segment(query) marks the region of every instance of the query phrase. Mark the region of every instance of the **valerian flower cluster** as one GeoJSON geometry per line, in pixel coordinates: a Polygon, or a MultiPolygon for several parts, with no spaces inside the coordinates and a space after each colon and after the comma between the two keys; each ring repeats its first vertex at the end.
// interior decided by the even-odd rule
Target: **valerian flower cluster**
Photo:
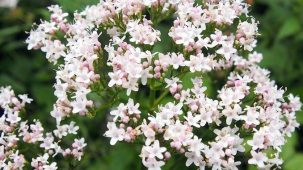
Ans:
{"type": "Polygon", "coordinates": [[[21,169],[27,161],[35,169],[57,169],[57,163],[50,160],[57,155],[73,158],[80,161],[86,144],[83,138],[75,138],[69,147],[63,147],[61,143],[67,135],[78,135],[78,125],[69,119],[75,115],[86,116],[93,116],[92,112],[99,114],[107,114],[98,112],[110,109],[105,136],[109,138],[111,146],[122,141],[131,143],[135,142],[142,143],[141,157],[143,165],[150,170],[161,169],[170,158],[181,154],[187,159],[186,166],[195,166],[201,169],[207,168],[218,169],[237,169],[242,162],[238,158],[247,153],[247,163],[255,165],[260,169],[279,168],[283,162],[280,156],[282,146],[286,143],[286,139],[299,125],[296,120],[295,112],[301,109],[300,99],[290,94],[286,95],[284,88],[278,88],[274,81],[270,80],[269,71],[257,65],[262,59],[262,54],[255,51],[258,33],[258,23],[249,13],[249,4],[241,0],[208,0],[199,4],[192,0],[105,0],[96,5],[88,6],[83,12],[74,12],[72,20],[59,6],[55,5],[48,8],[51,13],[50,21],[43,21],[30,32],[27,41],[28,49],[39,49],[46,53],[46,58],[57,67],[54,87],[57,100],[50,114],[56,121],[56,129],[47,133],[38,119],[31,122],[21,119],[21,115],[25,110],[25,104],[33,101],[25,95],[16,96],[9,86],[0,90],[0,105],[4,112],[0,121],[1,138],[0,157],[0,167],[6,169],[21,169]],[[28,161],[17,148],[20,142],[38,144],[45,152],[28,161]],[[107,103],[101,103],[88,98],[92,92],[112,99],[107,103]],[[141,93],[145,94],[150,105],[146,108],[135,95],[141,93]],[[167,31],[161,30],[159,26],[163,22],[172,27],[167,31]],[[116,97],[123,92],[128,100],[116,97]],[[171,40],[170,44],[160,43],[165,39],[171,40]],[[183,79],[191,74],[191,80],[183,79]]]}

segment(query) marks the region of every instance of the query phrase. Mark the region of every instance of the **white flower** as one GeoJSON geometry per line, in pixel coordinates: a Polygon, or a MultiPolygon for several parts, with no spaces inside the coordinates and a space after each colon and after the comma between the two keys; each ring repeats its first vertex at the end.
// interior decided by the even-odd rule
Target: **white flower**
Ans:
{"type": "Polygon", "coordinates": [[[254,133],[253,140],[249,140],[247,143],[252,146],[252,148],[253,150],[262,149],[264,148],[264,142],[265,138],[264,140],[264,135],[257,132],[256,133],[255,135],[254,133]]]}
{"type": "Polygon", "coordinates": [[[0,103],[1,107],[5,107],[8,104],[12,102],[12,98],[14,97],[14,92],[12,91],[10,86],[6,87],[1,87],[0,90],[0,103]]]}
{"type": "Polygon", "coordinates": [[[133,21],[129,21],[127,25],[127,31],[130,35],[131,36],[130,40],[131,42],[135,42],[137,44],[143,44],[154,45],[154,43],[160,40],[160,31],[153,29],[150,24],[152,22],[144,18],[143,21],[143,23],[138,23],[140,22],[139,20],[133,21]]]}
{"type": "Polygon", "coordinates": [[[124,137],[125,131],[125,130],[121,128],[117,128],[117,127],[114,122],[109,122],[107,125],[108,130],[105,132],[105,136],[111,138],[110,143],[111,145],[115,145],[117,141],[122,141],[124,137]]]}
{"type": "Polygon", "coordinates": [[[149,72],[154,68],[151,67],[149,67],[145,69],[141,72],[142,74],[141,75],[141,79],[142,85],[146,85],[147,84],[147,80],[153,77],[153,75],[149,72]]]}
{"type": "Polygon", "coordinates": [[[143,0],[143,4],[148,7],[151,7],[152,4],[158,1],[156,0],[143,0]]]}
{"type": "Polygon", "coordinates": [[[1,0],[0,3],[0,7],[15,8],[17,6],[18,0],[1,0]]]}
{"type": "Polygon", "coordinates": [[[219,44],[223,44],[227,38],[227,36],[223,35],[222,31],[221,31],[217,29],[216,29],[214,34],[211,34],[210,36],[213,41],[212,42],[211,47],[214,47],[218,45],[219,44]]]}
{"type": "Polygon", "coordinates": [[[142,149],[146,150],[144,151],[148,153],[148,157],[151,158],[156,158],[163,159],[163,155],[162,153],[166,151],[166,148],[164,147],[160,147],[159,141],[157,140],[155,140],[151,146],[143,146],[145,147],[141,149],[144,150],[142,149]]]}
{"type": "Polygon", "coordinates": [[[56,119],[57,124],[60,124],[61,121],[64,116],[64,113],[56,107],[54,105],[52,112],[51,110],[50,115],[56,119]]]}
{"type": "Polygon", "coordinates": [[[19,122],[20,120],[21,122],[21,117],[19,117],[19,112],[15,111],[16,112],[9,112],[7,115],[7,119],[6,120],[11,123],[14,124],[19,122]]]}
{"type": "Polygon", "coordinates": [[[78,113],[82,114],[84,111],[84,114],[87,110],[86,105],[87,107],[87,100],[85,99],[77,98],[76,100],[71,102],[71,105],[73,109],[72,112],[74,113],[78,113]]]}
{"type": "Polygon", "coordinates": [[[249,107],[245,109],[247,110],[247,111],[246,115],[241,116],[243,117],[243,120],[245,120],[246,124],[250,125],[254,124],[255,125],[259,125],[260,123],[259,118],[258,120],[259,116],[259,112],[255,110],[257,109],[249,107]]]}
{"type": "Polygon", "coordinates": [[[161,167],[166,164],[162,161],[158,161],[154,158],[147,158],[147,160],[145,161],[143,161],[144,167],[145,165],[148,169],[149,170],[161,170],[161,167]]]}
{"type": "Polygon", "coordinates": [[[108,85],[110,87],[112,87],[114,85],[118,85],[118,86],[122,85],[123,81],[122,82],[123,74],[120,70],[119,70],[115,72],[111,72],[107,74],[109,75],[111,79],[108,85]]]}
{"type": "Polygon", "coordinates": [[[53,94],[57,97],[50,115],[56,119],[56,128],[47,133],[39,121],[23,121],[19,114],[26,110],[25,105],[33,101],[26,95],[15,95],[13,90],[9,87],[0,88],[0,109],[3,114],[0,118],[0,168],[9,169],[22,169],[27,160],[20,152],[19,141],[39,145],[44,155],[33,158],[30,164],[35,169],[57,170],[57,163],[48,161],[50,156],[68,157],[80,161],[84,153],[85,139],[78,136],[79,126],[65,118],[79,116],[90,116],[89,111],[100,111],[100,101],[105,104],[104,109],[111,109],[105,136],[110,138],[110,144],[114,145],[119,141],[132,142],[137,143],[139,139],[144,143],[140,155],[143,165],[150,170],[159,170],[172,156],[169,151],[175,151],[187,159],[186,166],[194,165],[202,169],[238,169],[241,162],[234,160],[246,149],[242,146],[250,145],[252,149],[247,151],[253,156],[247,163],[256,165],[261,169],[279,167],[282,163],[279,154],[287,139],[299,124],[296,120],[295,112],[301,109],[300,99],[291,95],[285,97],[285,90],[278,87],[275,82],[270,80],[269,71],[257,65],[262,59],[262,55],[253,51],[258,33],[257,22],[250,15],[247,3],[243,0],[208,0],[200,6],[192,0],[127,0],[106,0],[86,8],[83,12],[75,12],[71,23],[67,18],[68,15],[57,4],[48,8],[51,13],[49,21],[43,21],[31,30],[27,39],[28,49],[39,49],[45,52],[45,57],[57,67],[53,94]],[[201,139],[195,134],[200,133],[214,133],[215,137],[201,139]],[[111,98],[119,105],[115,108],[107,108],[106,101],[111,98]],[[104,32],[108,34],[105,39],[100,42],[100,35],[104,32]],[[168,22],[171,27],[163,27],[162,21],[168,22]],[[116,94],[106,91],[114,86],[116,94]],[[149,96],[149,101],[136,101],[143,98],[149,96]],[[167,40],[160,43],[160,35],[167,40]],[[244,141],[243,136],[252,138],[244,141]],[[74,141],[70,144],[65,138],[74,141]],[[272,152],[269,159],[266,154],[272,152]],[[164,36],[171,36],[171,41],[164,36]],[[121,104],[121,100],[129,102],[121,104]]]}
{"type": "Polygon", "coordinates": [[[47,150],[54,148],[54,143],[53,145],[54,139],[54,138],[51,133],[47,133],[45,138],[44,138],[42,143],[40,145],[41,148],[45,148],[47,150]]]}
{"type": "Polygon", "coordinates": [[[196,115],[193,116],[191,112],[188,112],[186,117],[184,118],[188,121],[189,125],[199,128],[200,127],[199,122],[201,120],[200,116],[196,115]]]}
{"type": "Polygon", "coordinates": [[[68,125],[57,125],[57,129],[56,129],[53,131],[55,136],[59,138],[61,138],[68,135],[68,125]]]}
{"type": "Polygon", "coordinates": [[[190,140],[188,140],[188,144],[189,146],[188,151],[190,151],[194,153],[196,154],[194,155],[200,155],[203,150],[205,147],[206,146],[202,143],[202,139],[200,139],[196,136],[194,136],[194,138],[190,140]]]}
{"type": "Polygon", "coordinates": [[[123,119],[126,115],[124,114],[126,114],[127,106],[126,106],[122,103],[120,103],[116,110],[113,110],[109,113],[114,116],[114,121],[115,121],[119,118],[123,119]]]}
{"type": "Polygon", "coordinates": [[[57,170],[57,164],[58,163],[54,162],[49,165],[44,165],[43,168],[45,170],[57,170]]]}
{"type": "Polygon", "coordinates": [[[169,35],[171,37],[175,40],[176,44],[181,44],[185,46],[187,46],[195,43],[195,39],[202,36],[201,35],[201,34],[206,28],[205,24],[202,24],[197,27],[192,24],[191,22],[187,22],[179,21],[180,23],[180,25],[175,26],[170,30],[169,35]]]}
{"type": "Polygon", "coordinates": [[[137,79],[130,79],[128,82],[124,83],[122,87],[127,89],[127,95],[129,96],[131,93],[131,91],[138,91],[139,88],[138,87],[137,79]]]}
{"type": "Polygon", "coordinates": [[[262,168],[266,165],[265,164],[268,160],[268,158],[264,153],[260,152],[255,152],[253,149],[251,152],[252,158],[247,161],[249,162],[247,163],[256,165],[260,168],[262,168]]]}
{"type": "Polygon", "coordinates": [[[232,109],[230,106],[226,106],[226,107],[223,111],[222,109],[222,114],[226,116],[226,124],[229,125],[230,125],[233,120],[240,120],[240,116],[238,115],[240,115],[242,111],[241,109],[242,109],[239,104],[235,104],[232,109]]]}
{"type": "Polygon", "coordinates": [[[196,56],[192,55],[190,56],[190,60],[185,62],[185,65],[189,67],[191,72],[208,71],[212,70],[211,69],[209,62],[209,58],[203,56],[202,52],[201,54],[200,54],[196,56]]]}
{"type": "Polygon", "coordinates": [[[292,94],[291,93],[288,97],[288,98],[290,102],[289,106],[290,104],[290,107],[294,110],[292,111],[297,111],[301,109],[302,105],[301,101],[300,103],[300,98],[296,96],[296,97],[292,94]]]}
{"type": "Polygon", "coordinates": [[[52,41],[48,40],[44,42],[44,46],[40,49],[44,52],[46,52],[46,57],[50,62],[57,63],[57,61],[60,57],[65,55],[65,46],[58,40],[56,40],[52,41]]]}
{"type": "Polygon", "coordinates": [[[180,79],[177,77],[173,77],[170,79],[165,79],[166,84],[167,84],[166,88],[169,87],[175,86],[179,81],[180,83],[180,79]]]}
{"type": "Polygon", "coordinates": [[[174,69],[178,69],[180,66],[184,66],[184,58],[182,54],[180,54],[172,53],[171,56],[171,62],[170,64],[172,65],[174,69]]]}
{"type": "Polygon", "coordinates": [[[68,133],[71,134],[77,134],[78,129],[79,131],[79,126],[76,126],[76,123],[72,121],[71,121],[69,125],[68,126],[68,133]]]}
{"type": "Polygon", "coordinates": [[[29,104],[34,100],[30,98],[29,98],[27,94],[22,94],[24,95],[19,95],[17,96],[21,99],[23,103],[28,103],[29,104]]]}
{"type": "Polygon", "coordinates": [[[127,106],[128,110],[128,114],[130,115],[135,114],[140,114],[141,112],[139,109],[140,104],[138,103],[134,104],[134,100],[133,99],[129,99],[129,100],[126,106],[127,106]]]}
{"type": "Polygon", "coordinates": [[[85,142],[84,138],[80,138],[82,139],[74,139],[74,143],[72,145],[73,147],[78,149],[79,150],[83,149],[87,144],[85,142]]]}
{"type": "Polygon", "coordinates": [[[187,157],[186,165],[187,167],[191,165],[193,163],[197,166],[199,166],[202,159],[202,157],[199,153],[198,155],[194,152],[186,152],[185,155],[185,157],[187,157]]]}
{"type": "Polygon", "coordinates": [[[48,163],[49,154],[46,153],[42,156],[40,156],[36,158],[33,158],[31,162],[31,166],[35,168],[36,168],[42,165],[43,167],[43,165],[47,165],[48,163]]]}
{"type": "Polygon", "coordinates": [[[87,84],[92,80],[90,80],[92,77],[94,73],[92,71],[88,71],[90,70],[86,67],[82,68],[84,69],[78,71],[76,74],[77,78],[76,76],[76,81],[81,83],[85,83],[87,84]]]}
{"type": "Polygon", "coordinates": [[[149,126],[145,124],[147,122],[144,120],[145,123],[143,124],[141,125],[141,129],[145,137],[147,138],[145,142],[146,145],[150,145],[155,139],[156,132],[150,127],[149,126]]]}
{"type": "Polygon", "coordinates": [[[218,50],[217,51],[216,50],[217,54],[221,54],[226,60],[230,60],[232,57],[237,51],[230,42],[225,42],[221,45],[223,46],[218,50]]]}
{"type": "Polygon", "coordinates": [[[55,90],[54,95],[58,97],[60,99],[65,99],[66,97],[66,92],[68,87],[68,83],[63,83],[59,80],[58,79],[55,85],[54,84],[55,90]]]}
{"type": "Polygon", "coordinates": [[[221,105],[226,106],[228,106],[232,104],[233,103],[239,103],[245,96],[242,91],[243,90],[237,89],[239,88],[234,89],[230,88],[225,88],[227,89],[221,89],[223,90],[219,91],[219,98],[221,98],[222,102],[221,100],[221,105]]]}

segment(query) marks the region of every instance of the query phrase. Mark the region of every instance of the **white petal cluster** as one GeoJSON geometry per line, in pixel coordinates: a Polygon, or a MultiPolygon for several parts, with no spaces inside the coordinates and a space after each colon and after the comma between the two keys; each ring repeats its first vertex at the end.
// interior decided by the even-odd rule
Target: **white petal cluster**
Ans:
{"type": "Polygon", "coordinates": [[[80,160],[83,154],[83,149],[86,145],[83,138],[81,139],[74,139],[74,143],[71,144],[70,148],[64,148],[60,146],[64,136],[71,134],[77,134],[79,127],[75,125],[75,122],[72,122],[68,125],[62,125],[58,126],[51,132],[46,132],[39,120],[34,120],[31,124],[21,118],[25,110],[25,105],[32,102],[32,99],[28,98],[27,95],[20,95],[17,97],[11,89],[11,87],[0,88],[0,106],[4,111],[3,115],[1,115],[0,126],[1,135],[0,140],[1,145],[0,150],[0,169],[22,169],[27,161],[23,154],[19,151],[18,144],[20,142],[24,142],[28,144],[37,144],[44,151],[44,155],[33,159],[30,164],[35,169],[44,169],[53,170],[57,169],[57,163],[49,161],[54,161],[50,156],[54,157],[58,154],[62,154],[64,156],[72,156],[79,160],[80,160]]]}
{"type": "Polygon", "coordinates": [[[242,163],[239,159],[244,153],[249,156],[247,163],[255,165],[260,169],[279,168],[283,162],[280,157],[281,148],[286,142],[286,137],[291,135],[298,126],[295,113],[301,109],[300,99],[291,94],[287,96],[285,89],[278,87],[269,77],[270,72],[258,65],[263,56],[255,51],[258,33],[258,22],[248,13],[249,5],[243,0],[213,0],[203,1],[201,5],[197,5],[194,0],[105,0],[96,5],[86,7],[84,11],[74,13],[73,22],[68,22],[68,14],[63,12],[59,6],[48,7],[51,13],[50,21],[43,21],[30,32],[27,41],[29,49],[40,49],[45,53],[48,60],[57,66],[54,88],[57,99],[50,114],[56,119],[56,128],[51,132],[45,132],[41,123],[37,120],[30,124],[22,119],[19,114],[25,104],[32,101],[25,95],[16,96],[10,88],[2,88],[0,94],[0,105],[4,110],[4,114],[1,118],[0,127],[2,131],[0,154],[0,167],[22,168],[25,160],[22,154],[12,149],[17,146],[17,141],[21,139],[28,143],[36,143],[47,152],[33,159],[31,165],[37,169],[57,169],[57,164],[50,161],[50,157],[59,154],[80,160],[83,154],[83,149],[86,145],[84,138],[75,139],[69,148],[65,149],[60,146],[60,142],[69,134],[77,135],[79,127],[73,122],[65,121],[75,114],[85,116],[98,109],[103,110],[117,104],[109,113],[106,135],[112,146],[121,141],[142,143],[141,157],[143,165],[149,169],[161,169],[169,159],[177,154],[186,157],[185,166],[195,166],[200,169],[210,168],[215,169],[238,169],[242,163]],[[88,97],[92,93],[99,95],[105,102],[94,101],[88,97]],[[169,23],[170,28],[164,30],[160,22],[169,23]],[[146,102],[137,99],[150,95],[146,102]],[[171,43],[163,44],[164,39],[171,43]]]}
{"type": "Polygon", "coordinates": [[[131,37],[130,40],[130,42],[134,42],[137,44],[141,44],[154,45],[155,42],[160,41],[160,33],[158,30],[154,30],[152,26],[151,25],[151,21],[145,19],[142,24],[141,24],[139,20],[133,21],[129,21],[127,24],[127,33],[129,33],[131,37]]]}
{"type": "Polygon", "coordinates": [[[9,8],[13,9],[14,7],[15,9],[18,3],[18,0],[1,0],[0,3],[0,7],[9,8]]]}

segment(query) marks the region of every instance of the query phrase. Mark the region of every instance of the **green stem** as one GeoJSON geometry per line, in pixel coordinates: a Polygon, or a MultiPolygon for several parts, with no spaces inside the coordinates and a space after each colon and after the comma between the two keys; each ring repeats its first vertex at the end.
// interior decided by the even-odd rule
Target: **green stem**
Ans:
{"type": "Polygon", "coordinates": [[[150,110],[153,110],[165,97],[169,94],[169,90],[167,88],[157,100],[156,99],[152,106],[150,110]]]}
{"type": "Polygon", "coordinates": [[[156,95],[156,91],[151,89],[150,90],[150,97],[149,95],[150,107],[154,106],[153,105],[154,100],[155,102],[156,95]]]}
{"type": "MultiPolygon", "coordinates": [[[[166,89],[159,98],[155,101],[150,110],[150,111],[154,110],[154,109],[166,96],[170,93],[169,90],[170,89],[166,89]]],[[[183,68],[181,71],[181,73],[176,77],[179,77],[181,79],[186,75],[187,71],[186,72],[183,68]]]]}
{"type": "Polygon", "coordinates": [[[117,95],[118,97],[119,92],[116,92],[108,102],[107,104],[103,105],[96,110],[96,112],[100,112],[103,111],[111,106],[113,106],[111,105],[115,102],[117,95]]]}

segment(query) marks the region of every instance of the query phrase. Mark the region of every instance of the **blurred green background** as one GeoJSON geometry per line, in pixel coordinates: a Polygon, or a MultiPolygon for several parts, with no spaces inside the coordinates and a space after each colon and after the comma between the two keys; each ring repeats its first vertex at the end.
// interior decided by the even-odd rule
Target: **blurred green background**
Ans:
{"type": "MultiPolygon", "coordinates": [[[[99,0],[20,0],[15,8],[9,9],[0,7],[0,86],[10,85],[15,89],[16,93],[27,93],[36,101],[30,106],[27,117],[31,119],[38,115],[41,121],[54,125],[54,120],[49,117],[49,113],[55,100],[53,93],[54,73],[55,68],[50,65],[45,58],[43,53],[36,51],[28,51],[24,42],[27,37],[26,31],[30,31],[33,22],[38,22],[42,19],[46,19],[50,16],[45,8],[51,4],[58,4],[62,5],[63,9],[69,12],[84,9],[86,4],[95,4],[99,0]]],[[[288,91],[300,96],[303,100],[303,0],[255,0],[251,9],[252,13],[260,22],[259,29],[260,35],[257,51],[264,54],[264,59],[261,65],[272,72],[271,76],[277,83],[281,87],[287,87],[288,91]]],[[[106,127],[106,118],[104,114],[98,114],[94,119],[84,118],[80,120],[76,120],[80,126],[81,134],[86,138],[88,145],[84,160],[73,169],[89,169],[111,170],[134,169],[144,169],[138,156],[140,150],[140,146],[125,144],[119,144],[114,147],[109,146],[109,141],[103,137],[106,127]]],[[[297,118],[301,125],[290,139],[283,149],[282,156],[285,162],[283,166],[284,170],[301,170],[303,159],[303,112],[297,114],[297,118]]],[[[185,158],[175,158],[179,161],[171,160],[163,169],[184,169],[185,158]]],[[[61,161],[60,163],[61,169],[67,169],[69,165],[61,161]]],[[[244,169],[252,169],[245,166],[244,169]]]]}

